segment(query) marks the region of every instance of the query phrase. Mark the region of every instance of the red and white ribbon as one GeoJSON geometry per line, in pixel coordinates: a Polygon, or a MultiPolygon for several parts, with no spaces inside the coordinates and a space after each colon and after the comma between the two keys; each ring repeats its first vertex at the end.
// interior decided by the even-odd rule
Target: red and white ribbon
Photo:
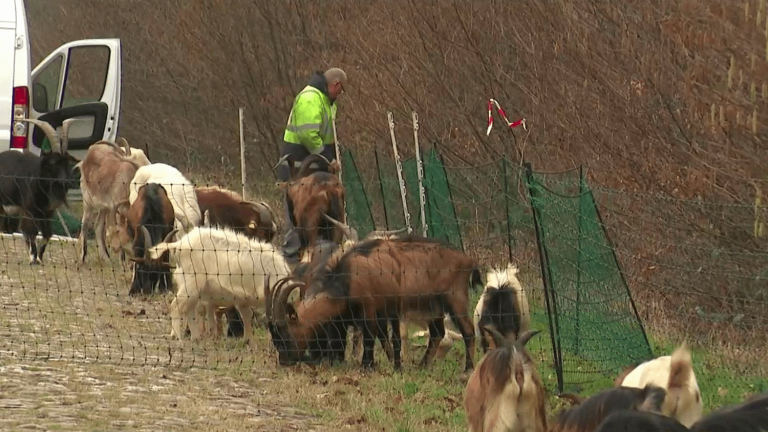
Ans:
{"type": "Polygon", "coordinates": [[[525,118],[514,122],[510,122],[506,114],[499,104],[495,99],[491,98],[488,103],[488,124],[487,131],[486,135],[489,135],[493,125],[493,120],[492,111],[493,105],[495,105],[498,113],[499,113],[510,128],[516,127],[522,124],[524,129],[527,130],[525,118]]]}

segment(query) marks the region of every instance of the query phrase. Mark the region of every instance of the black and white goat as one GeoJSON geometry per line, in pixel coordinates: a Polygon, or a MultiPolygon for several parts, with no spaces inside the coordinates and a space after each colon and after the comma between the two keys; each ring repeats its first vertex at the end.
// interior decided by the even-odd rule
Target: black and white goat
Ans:
{"type": "Polygon", "coordinates": [[[22,119],[42,129],[50,142],[51,150],[42,152],[40,156],[27,151],[22,152],[10,150],[0,153],[0,216],[20,216],[20,228],[24,236],[31,264],[41,264],[44,251],[53,233],[51,221],[55,211],[63,205],[67,206],[66,195],[70,186],[69,177],[70,172],[69,163],[74,159],[67,154],[68,130],[74,119],[65,120],[62,125],[61,139],[51,124],[35,119],[22,119]],[[42,235],[42,240],[38,246],[35,240],[39,231],[42,235]]]}
{"type": "Polygon", "coordinates": [[[493,348],[494,338],[483,329],[487,327],[493,328],[505,337],[512,336],[513,341],[522,333],[530,329],[530,310],[526,294],[517,276],[518,270],[516,266],[509,264],[506,269],[491,269],[486,276],[486,283],[483,293],[474,310],[475,333],[479,338],[484,353],[493,348]]]}

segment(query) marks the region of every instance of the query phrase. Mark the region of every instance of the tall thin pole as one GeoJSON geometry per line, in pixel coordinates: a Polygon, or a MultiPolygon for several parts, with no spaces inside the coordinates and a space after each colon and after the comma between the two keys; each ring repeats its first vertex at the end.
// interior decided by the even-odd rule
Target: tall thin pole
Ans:
{"type": "Polygon", "coordinates": [[[241,172],[242,194],[244,200],[247,200],[246,193],[246,166],[245,157],[244,134],[244,108],[240,107],[238,110],[239,132],[240,155],[241,161],[241,172]]]}
{"type": "Polygon", "coordinates": [[[406,188],[402,172],[402,164],[399,157],[394,130],[394,122],[393,115],[389,110],[387,114],[394,156],[396,163],[397,171],[402,202],[406,226],[409,234],[413,232],[410,223],[410,215],[408,211],[406,196],[406,188]]]}
{"type": "Polygon", "coordinates": [[[428,229],[425,210],[425,189],[423,183],[423,179],[424,175],[423,170],[423,163],[421,157],[420,148],[418,138],[418,129],[419,131],[418,116],[414,110],[412,116],[414,135],[414,140],[417,168],[419,195],[420,207],[421,213],[422,235],[427,238],[428,229]]]}

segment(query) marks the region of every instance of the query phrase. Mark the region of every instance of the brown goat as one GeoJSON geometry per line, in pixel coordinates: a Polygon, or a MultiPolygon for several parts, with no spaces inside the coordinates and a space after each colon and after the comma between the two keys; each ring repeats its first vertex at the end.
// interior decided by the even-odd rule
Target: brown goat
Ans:
{"type": "Polygon", "coordinates": [[[466,386],[464,403],[470,432],[546,432],[547,422],[545,408],[545,391],[543,383],[533,362],[525,347],[526,343],[541,331],[530,330],[523,332],[516,341],[505,337],[491,327],[484,327],[495,339],[497,348],[486,353],[470,376],[466,386]]]}
{"type": "Polygon", "coordinates": [[[278,231],[270,208],[266,203],[245,201],[237,192],[213,186],[214,187],[196,187],[195,190],[201,214],[208,214],[208,224],[212,226],[218,225],[230,228],[253,239],[261,239],[270,243],[278,231]]]}
{"type": "MultiPolygon", "coordinates": [[[[117,224],[118,215],[124,216],[123,207],[127,210],[127,203],[129,196],[129,185],[137,169],[142,166],[151,164],[141,149],[131,149],[127,141],[123,138],[118,138],[115,143],[104,140],[97,142],[90,146],[84,159],[74,166],[81,171],[80,187],[82,191],[83,213],[78,244],[80,252],[80,261],[84,262],[87,252],[86,234],[95,216],[96,221],[95,228],[96,245],[101,258],[105,260],[109,259],[109,255],[106,245],[106,227],[111,222],[117,224]],[[125,148],[120,148],[117,143],[125,148]]],[[[121,258],[125,259],[125,254],[121,254],[121,258]]]]}
{"type": "Polygon", "coordinates": [[[159,291],[165,291],[171,289],[171,280],[169,270],[173,268],[169,263],[169,251],[165,252],[155,260],[150,257],[148,251],[151,247],[161,242],[170,242],[175,233],[174,226],[174,211],[164,187],[156,183],[149,183],[140,187],[138,191],[138,197],[130,207],[127,216],[129,234],[133,239],[133,256],[131,260],[135,263],[129,295],[135,295],[141,293],[148,294],[152,292],[155,285],[159,283],[159,291]]]}
{"type": "MultiPolygon", "coordinates": [[[[363,367],[372,367],[375,338],[386,339],[386,327],[382,328],[382,321],[388,320],[397,329],[399,316],[408,311],[431,313],[429,345],[421,362],[422,367],[426,366],[435,355],[438,343],[445,333],[443,318],[445,313],[449,313],[461,331],[466,347],[465,371],[473,370],[474,332],[467,313],[470,281],[474,289],[482,286],[481,277],[474,260],[462,252],[440,242],[415,236],[392,240],[375,239],[363,242],[340,255],[330,249],[319,259],[328,261],[327,266],[321,263],[313,274],[304,298],[295,307],[286,301],[291,291],[302,286],[303,282],[296,282],[277,290],[267,303],[267,316],[274,345],[278,351],[281,364],[305,360],[304,352],[310,344],[318,340],[317,330],[330,322],[360,327],[363,333],[363,367]]],[[[395,367],[400,368],[400,340],[398,332],[394,332],[395,367]]]]}
{"type": "Polygon", "coordinates": [[[286,182],[278,182],[278,187],[286,192],[289,211],[295,221],[294,225],[300,234],[304,248],[311,248],[318,244],[318,240],[325,240],[340,245],[343,237],[342,230],[325,219],[321,214],[325,213],[342,222],[346,221],[344,208],[345,196],[345,190],[338,176],[340,166],[338,161],[330,162],[321,155],[310,155],[303,160],[301,165],[297,170],[291,157],[286,156],[290,167],[290,180],[286,182]],[[327,164],[327,171],[311,171],[312,164],[322,165],[327,164]]]}
{"type": "Polygon", "coordinates": [[[585,400],[570,394],[561,395],[561,397],[574,400],[579,405],[559,412],[554,422],[551,432],[593,432],[607,416],[614,412],[626,410],[651,411],[661,413],[662,405],[667,392],[663,388],[652,385],[648,385],[643,388],[620,387],[605,390],[585,400]]]}

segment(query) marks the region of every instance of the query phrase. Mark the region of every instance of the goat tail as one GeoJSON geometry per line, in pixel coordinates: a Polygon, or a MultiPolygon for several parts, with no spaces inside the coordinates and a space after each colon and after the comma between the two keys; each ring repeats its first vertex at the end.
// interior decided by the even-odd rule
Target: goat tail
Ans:
{"type": "Polygon", "coordinates": [[[482,276],[479,268],[475,266],[472,270],[471,279],[470,281],[471,287],[475,291],[484,289],[484,285],[482,280],[482,276]]]}
{"type": "Polygon", "coordinates": [[[685,343],[674,351],[671,356],[670,362],[669,379],[667,389],[686,388],[693,374],[692,359],[691,354],[685,343]]]}

